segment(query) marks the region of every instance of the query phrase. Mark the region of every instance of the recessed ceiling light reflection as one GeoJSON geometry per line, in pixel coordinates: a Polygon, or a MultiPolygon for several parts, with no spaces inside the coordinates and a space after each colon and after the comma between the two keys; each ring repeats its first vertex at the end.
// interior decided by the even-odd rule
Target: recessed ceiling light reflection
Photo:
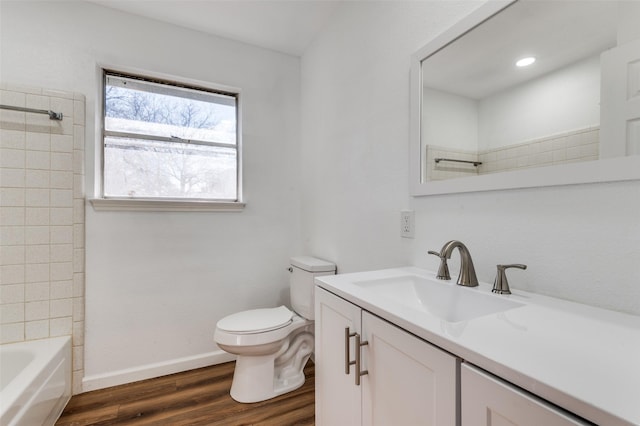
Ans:
{"type": "Polygon", "coordinates": [[[516,64],[517,67],[526,67],[532,65],[536,60],[536,58],[534,57],[526,57],[517,61],[516,64]]]}

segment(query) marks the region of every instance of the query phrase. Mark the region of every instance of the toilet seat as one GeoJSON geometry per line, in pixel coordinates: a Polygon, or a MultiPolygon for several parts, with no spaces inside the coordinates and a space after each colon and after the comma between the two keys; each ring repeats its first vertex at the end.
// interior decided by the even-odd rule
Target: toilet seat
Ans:
{"type": "Polygon", "coordinates": [[[275,308],[257,309],[239,312],[223,318],[217,324],[217,329],[236,334],[245,334],[262,333],[278,329],[289,325],[293,320],[293,312],[284,306],[275,308]]]}
{"type": "MultiPolygon", "coordinates": [[[[232,332],[224,330],[217,326],[214,335],[214,341],[221,347],[232,347],[241,348],[251,346],[255,346],[276,344],[283,339],[287,338],[293,331],[304,327],[313,325],[313,321],[307,320],[292,312],[292,319],[281,326],[268,331],[256,332],[232,332]]],[[[227,348],[227,352],[236,353],[234,350],[227,348]]]]}

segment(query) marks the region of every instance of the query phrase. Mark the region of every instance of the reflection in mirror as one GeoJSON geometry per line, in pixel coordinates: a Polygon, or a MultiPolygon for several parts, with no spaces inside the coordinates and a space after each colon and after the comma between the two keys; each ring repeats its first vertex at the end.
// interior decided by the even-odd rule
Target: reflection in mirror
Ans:
{"type": "Polygon", "coordinates": [[[425,182],[640,154],[640,17],[640,1],[561,1],[519,0],[421,61],[420,181],[425,182]],[[520,66],[516,62],[526,58],[530,65],[520,66]]]}

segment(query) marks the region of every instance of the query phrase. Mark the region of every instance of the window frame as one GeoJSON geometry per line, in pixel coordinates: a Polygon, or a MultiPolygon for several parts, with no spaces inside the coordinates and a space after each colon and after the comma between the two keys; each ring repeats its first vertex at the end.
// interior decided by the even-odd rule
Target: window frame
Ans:
{"type": "Polygon", "coordinates": [[[147,72],[125,71],[110,67],[99,67],[99,95],[101,100],[99,111],[100,132],[96,135],[99,139],[99,174],[96,192],[100,195],[89,200],[95,210],[167,211],[242,211],[246,205],[243,201],[242,170],[242,114],[241,91],[235,88],[185,79],[179,79],[147,72]],[[121,77],[141,81],[216,94],[235,98],[236,130],[236,141],[235,145],[185,139],[149,136],[149,138],[163,142],[183,142],[213,146],[222,146],[236,149],[236,200],[221,200],[201,198],[161,197],[127,197],[105,196],[104,190],[105,180],[105,139],[109,136],[130,136],[140,139],[146,139],[148,135],[140,134],[106,131],[105,121],[107,76],[121,77]]]}

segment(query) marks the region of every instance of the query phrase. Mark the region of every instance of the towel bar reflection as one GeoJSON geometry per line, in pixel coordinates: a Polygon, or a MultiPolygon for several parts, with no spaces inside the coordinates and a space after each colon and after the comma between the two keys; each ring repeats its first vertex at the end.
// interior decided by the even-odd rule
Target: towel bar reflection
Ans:
{"type": "Polygon", "coordinates": [[[60,113],[49,110],[45,110],[35,109],[5,105],[0,105],[0,109],[4,109],[9,110],[22,112],[42,114],[47,114],[51,120],[56,120],[60,121],[63,120],[63,113],[60,113]]]}
{"type": "Polygon", "coordinates": [[[476,167],[483,164],[481,163],[483,162],[475,161],[462,160],[443,158],[435,158],[434,160],[436,164],[437,164],[442,161],[451,162],[466,163],[471,164],[476,167]]]}

